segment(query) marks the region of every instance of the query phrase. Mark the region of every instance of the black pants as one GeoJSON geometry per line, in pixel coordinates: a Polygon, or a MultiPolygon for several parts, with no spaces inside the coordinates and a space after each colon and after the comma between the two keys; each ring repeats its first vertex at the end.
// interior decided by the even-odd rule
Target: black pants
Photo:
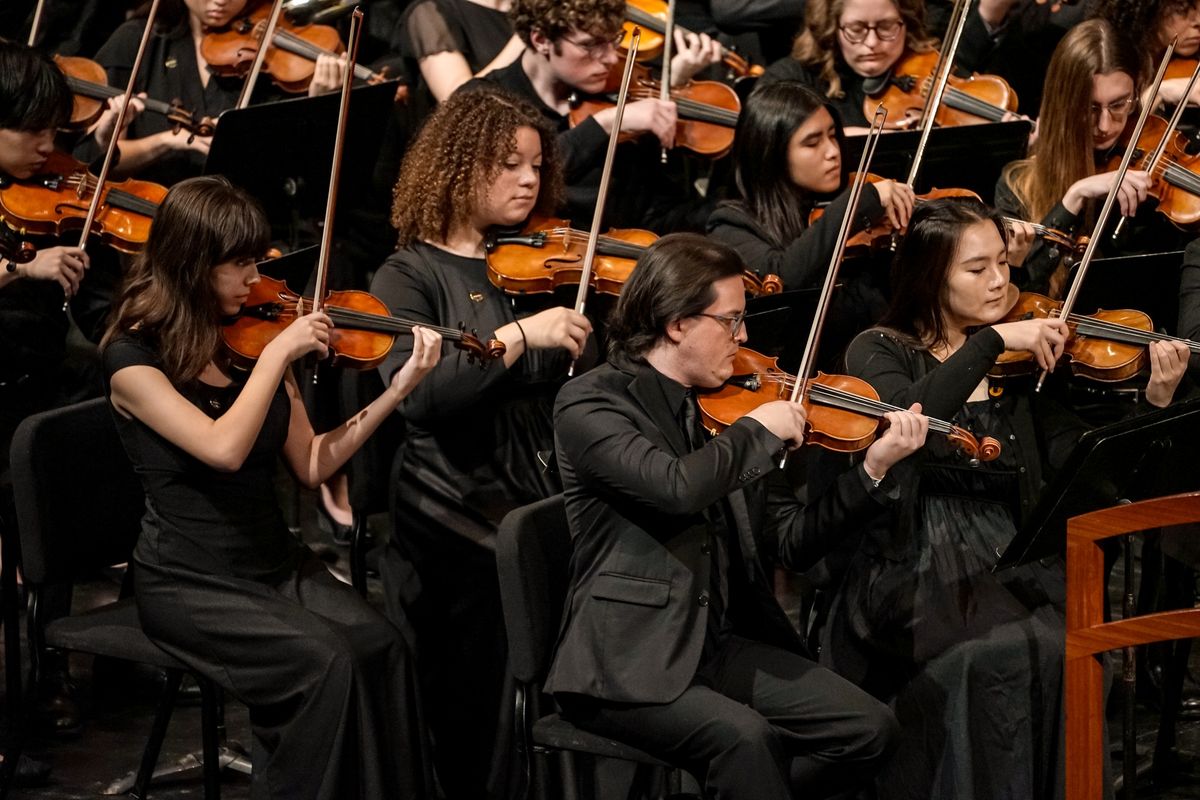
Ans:
{"type": "Polygon", "coordinates": [[[306,550],[296,570],[275,585],[140,563],[135,568],[136,593],[143,628],[158,645],[247,704],[256,739],[253,796],[294,799],[429,798],[433,792],[412,656],[400,632],[306,550]]]}
{"type": "Polygon", "coordinates": [[[704,778],[706,794],[724,800],[790,800],[794,797],[818,798],[868,782],[892,750],[898,728],[890,709],[834,673],[802,657],[779,648],[734,636],[711,662],[702,667],[690,687],[675,701],[665,704],[616,704],[575,696],[559,697],[565,716],[580,728],[633,745],[704,778]]]}

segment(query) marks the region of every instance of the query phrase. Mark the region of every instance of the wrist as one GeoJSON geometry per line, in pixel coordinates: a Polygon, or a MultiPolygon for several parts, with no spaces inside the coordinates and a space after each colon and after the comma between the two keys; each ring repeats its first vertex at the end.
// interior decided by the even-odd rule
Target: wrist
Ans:
{"type": "Polygon", "coordinates": [[[872,464],[869,458],[864,461],[863,466],[864,471],[875,487],[878,488],[886,476],[887,472],[887,468],[881,468],[872,464]]]}

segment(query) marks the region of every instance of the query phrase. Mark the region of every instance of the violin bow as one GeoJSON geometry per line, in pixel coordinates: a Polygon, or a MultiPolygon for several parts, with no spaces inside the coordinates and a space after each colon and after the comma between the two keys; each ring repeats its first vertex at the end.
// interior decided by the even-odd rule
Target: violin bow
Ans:
{"type": "MultiPolygon", "coordinates": [[[[937,81],[944,71],[949,75],[954,59],[957,46],[958,34],[954,35],[950,48],[941,48],[931,77],[937,81]]],[[[960,31],[964,26],[970,4],[970,0],[956,0],[953,7],[952,13],[947,25],[947,31],[960,31]]],[[[932,126],[938,108],[934,104],[934,92],[928,92],[926,96],[920,120],[920,126],[922,130],[932,126]]]]}
{"type": "MultiPolygon", "coordinates": [[[[80,236],[78,248],[85,251],[89,236],[104,195],[104,189],[114,158],[127,115],[134,88],[153,29],[160,0],[152,0],[141,41],[131,68],[130,76],[123,94],[110,140],[100,172],[95,181],[93,194],[80,236]]],[[[80,189],[85,191],[88,184],[86,171],[80,189]]],[[[63,308],[64,312],[68,310],[69,293],[67,293],[63,308]]]]}
{"type": "MultiPolygon", "coordinates": [[[[1076,267],[1076,272],[1067,295],[1063,301],[1059,314],[1062,319],[1069,320],[1081,289],[1083,281],[1094,257],[1100,240],[1100,235],[1110,216],[1115,203],[1116,196],[1128,170],[1142,132],[1153,108],[1153,103],[1145,103],[1100,212],[1083,255],[1076,267]]],[[[1163,57],[1152,85],[1151,97],[1156,95],[1176,46],[1174,40],[1168,47],[1163,57]]],[[[1042,370],[1034,391],[1040,391],[1047,376],[1046,370],[1042,370]]]]}
{"type": "Polygon", "coordinates": [[[274,34],[282,11],[283,0],[274,0],[273,6],[253,61],[235,108],[239,110],[246,108],[249,104],[250,98],[264,63],[267,51],[274,38],[274,34]]]}
{"type": "MultiPolygon", "coordinates": [[[[640,42],[641,28],[635,26],[632,33],[608,144],[585,254],[575,304],[575,311],[583,315],[586,305],[586,300],[593,269],[614,159],[634,64],[640,42]]],[[[573,377],[575,364],[573,360],[568,370],[568,376],[573,377]]]]}
{"type": "Polygon", "coordinates": [[[352,82],[354,78],[354,65],[357,58],[363,15],[361,8],[356,7],[351,15],[347,54],[347,63],[343,72],[339,113],[335,137],[326,207],[317,265],[313,301],[313,311],[320,311],[327,288],[329,257],[331,250],[335,209],[340,180],[340,173],[345,139],[352,82]]]}
{"type": "Polygon", "coordinates": [[[955,56],[968,16],[966,11],[970,4],[964,0],[956,9],[954,36],[949,47],[943,49],[936,75],[935,89],[930,93],[926,107],[923,111],[921,123],[921,134],[907,180],[908,185],[915,187],[915,181],[923,160],[924,153],[947,85],[955,56]]]}
{"type": "MultiPolygon", "coordinates": [[[[664,28],[664,46],[662,58],[663,59],[660,82],[660,100],[667,101],[671,99],[671,63],[673,56],[673,39],[675,27],[675,10],[676,0],[669,0],[666,20],[664,28]]],[[[661,163],[666,164],[668,160],[668,148],[664,146],[661,151],[661,163]]]]}
{"type": "Polygon", "coordinates": [[[45,0],[38,0],[35,8],[30,30],[27,41],[27,45],[31,48],[35,46],[44,10],[45,0]]]}
{"type": "MultiPolygon", "coordinates": [[[[1159,166],[1171,139],[1176,131],[1182,116],[1188,105],[1186,98],[1190,97],[1200,75],[1200,61],[1198,61],[1182,96],[1183,100],[1177,104],[1166,129],[1161,139],[1149,158],[1146,169],[1152,179],[1159,166]]],[[[1128,217],[1122,215],[1118,221],[1112,235],[1114,239],[1119,236],[1128,217]]],[[[1154,105],[1152,99],[1149,105],[1154,105]]]]}
{"type": "MultiPolygon", "coordinates": [[[[790,398],[792,402],[801,402],[807,391],[808,378],[815,364],[821,332],[824,324],[851,227],[856,216],[861,195],[867,180],[868,170],[886,121],[887,110],[881,103],[876,109],[860,160],[854,180],[850,188],[846,210],[842,217],[835,248],[831,257],[824,283],[817,303],[806,346],[796,373],[796,381],[790,398]]],[[[781,468],[786,465],[787,455],[785,452],[780,464],[781,468]]]]}

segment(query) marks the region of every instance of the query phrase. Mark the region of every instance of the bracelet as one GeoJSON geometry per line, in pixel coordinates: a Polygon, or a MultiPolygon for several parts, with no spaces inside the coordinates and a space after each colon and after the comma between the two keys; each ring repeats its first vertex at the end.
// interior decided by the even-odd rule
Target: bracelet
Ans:
{"type": "Polygon", "coordinates": [[[17,269],[17,262],[12,259],[3,259],[6,263],[6,271],[10,273],[15,273],[17,269]]]}
{"type": "Polygon", "coordinates": [[[877,478],[873,477],[867,469],[864,462],[864,473],[867,477],[872,483],[873,488],[879,488],[881,484],[886,476],[886,472],[883,477],[877,478]]]}
{"type": "Polygon", "coordinates": [[[517,327],[521,335],[522,339],[523,349],[527,350],[528,348],[526,336],[524,331],[518,319],[514,318],[514,323],[517,327]]]}

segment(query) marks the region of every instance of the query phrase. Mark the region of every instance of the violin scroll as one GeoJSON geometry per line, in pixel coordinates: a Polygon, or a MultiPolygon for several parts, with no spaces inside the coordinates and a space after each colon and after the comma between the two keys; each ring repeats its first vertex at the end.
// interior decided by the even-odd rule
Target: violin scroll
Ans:
{"type": "Polygon", "coordinates": [[[460,335],[454,343],[457,348],[464,351],[467,355],[468,363],[477,364],[484,369],[491,361],[502,358],[506,351],[506,345],[498,339],[489,339],[485,345],[478,337],[477,331],[473,329],[470,333],[466,332],[465,324],[460,323],[459,328],[460,335]]]}
{"type": "Polygon", "coordinates": [[[1000,454],[1002,448],[1000,442],[993,437],[988,436],[978,439],[968,431],[958,426],[952,425],[946,434],[949,441],[968,454],[973,464],[994,461],[1000,454]]]}

